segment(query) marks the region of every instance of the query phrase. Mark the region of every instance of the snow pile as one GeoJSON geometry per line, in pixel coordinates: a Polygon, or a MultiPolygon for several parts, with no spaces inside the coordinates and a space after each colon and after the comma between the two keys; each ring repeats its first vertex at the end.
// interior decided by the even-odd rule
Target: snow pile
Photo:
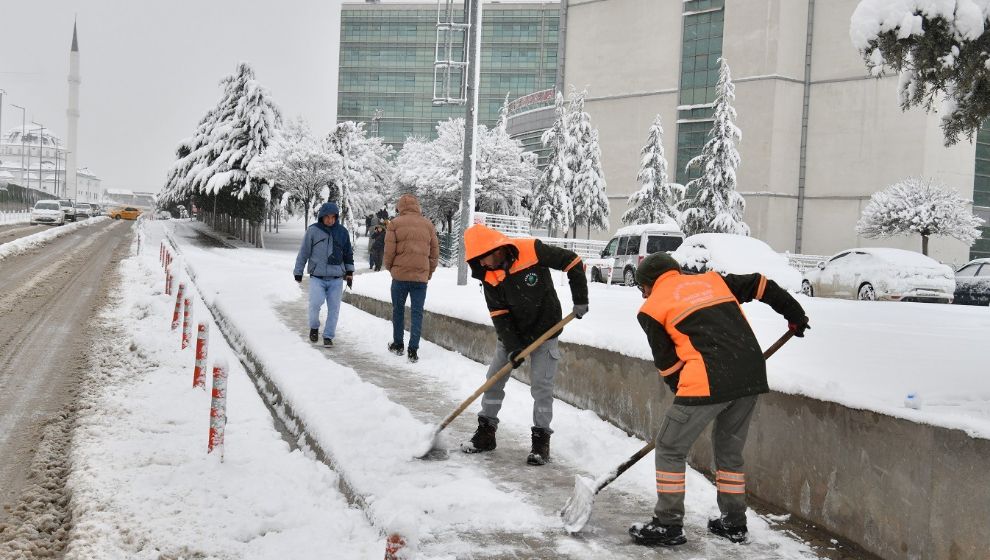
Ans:
{"type": "Polygon", "coordinates": [[[100,216],[43,231],[0,245],[0,261],[10,256],[24,252],[32,248],[43,245],[57,238],[68,234],[85,227],[91,226],[109,219],[107,216],[100,216]]]}
{"type": "Polygon", "coordinates": [[[670,254],[684,267],[696,270],[711,269],[723,274],[746,274],[758,272],[773,280],[786,289],[792,292],[800,291],[802,279],[800,272],[790,266],[787,257],[776,252],[764,242],[748,236],[720,233],[696,234],[687,238],[678,249],[670,254]]]}
{"type": "Polygon", "coordinates": [[[672,221],[667,223],[656,223],[636,224],[622,227],[617,230],[613,236],[614,237],[626,235],[641,235],[649,233],[661,232],[668,233],[679,233],[683,234],[677,224],[672,221]]]}
{"type": "MultiPolygon", "coordinates": [[[[383,546],[381,535],[339,494],[336,474],[321,463],[290,447],[274,428],[272,418],[237,359],[230,359],[225,457],[221,464],[218,452],[206,455],[211,395],[206,391],[191,388],[194,347],[179,351],[179,333],[169,331],[173,298],[161,294],[161,270],[154,260],[158,253],[146,246],[143,257],[131,257],[121,264],[122,281],[116,303],[102,311],[103,339],[93,353],[102,357],[94,371],[73,441],[71,485],[74,526],[65,558],[71,559],[110,558],[380,558],[383,546]]],[[[214,323],[210,321],[210,362],[234,357],[214,323]]],[[[208,317],[194,287],[187,283],[186,291],[193,296],[197,321],[208,317]]]]}

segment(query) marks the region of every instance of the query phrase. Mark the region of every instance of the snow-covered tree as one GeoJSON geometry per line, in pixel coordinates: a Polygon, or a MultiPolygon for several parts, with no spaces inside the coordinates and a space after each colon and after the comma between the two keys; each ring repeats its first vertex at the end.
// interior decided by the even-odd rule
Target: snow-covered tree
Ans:
{"type": "Polygon", "coordinates": [[[331,184],[328,198],[337,202],[341,208],[341,221],[355,232],[358,218],[373,212],[384,204],[384,194],[391,182],[392,169],[389,161],[392,154],[392,148],[383,143],[380,138],[367,136],[363,123],[345,121],[337,124],[327,137],[327,143],[329,152],[340,158],[342,173],[331,184]]]}
{"type": "Polygon", "coordinates": [[[216,195],[222,191],[238,200],[251,193],[266,199],[269,195],[266,183],[251,181],[247,169],[252,160],[268,148],[281,125],[281,115],[270,94],[255,78],[254,72],[250,65],[242,62],[237,67],[236,71],[221,81],[224,93],[220,101],[201,121],[193,137],[182,141],[177,149],[178,159],[170,170],[163,199],[179,201],[194,193],[216,195]]]}
{"type": "Polygon", "coordinates": [[[979,227],[984,221],[973,215],[968,202],[955,191],[949,190],[932,179],[908,178],[874,194],[864,210],[856,228],[858,234],[871,238],[918,234],[922,237],[922,254],[928,255],[929,236],[950,236],[970,245],[980,236],[979,227]]]}
{"type": "Polygon", "coordinates": [[[566,232],[574,221],[573,207],[569,192],[569,187],[573,179],[567,153],[569,113],[562,94],[558,91],[555,102],[555,120],[553,126],[544,132],[541,138],[542,144],[549,149],[548,163],[534,189],[531,211],[533,222],[547,226],[552,236],[557,231],[566,232]]]}
{"type": "Polygon", "coordinates": [[[742,220],[746,202],[736,189],[736,170],[741,162],[735,145],[741,138],[741,131],[734,123],[736,112],[732,105],[735,95],[729,67],[726,61],[720,58],[720,75],[717,85],[712,129],[700,155],[693,158],[687,164],[688,168],[698,167],[701,171],[701,176],[690,181],[686,186],[688,193],[694,195],[682,201],[681,226],[687,235],[710,232],[749,235],[749,227],[742,220]]]}
{"type": "MultiPolygon", "coordinates": [[[[464,124],[463,119],[451,119],[438,123],[436,139],[431,142],[410,137],[399,154],[395,179],[395,194],[409,192],[416,194],[426,214],[441,221],[449,227],[460,206],[460,192],[462,183],[464,124]]],[[[476,132],[478,143],[475,198],[477,210],[496,213],[519,214],[523,212],[522,200],[530,194],[537,172],[532,158],[526,156],[519,142],[511,139],[502,127],[490,129],[480,124],[476,132]]]]}
{"type": "Polygon", "coordinates": [[[587,226],[589,239],[591,228],[608,231],[610,210],[606,192],[606,184],[601,163],[601,152],[598,139],[598,132],[591,124],[591,116],[583,109],[587,91],[571,93],[568,107],[569,115],[565,157],[570,168],[572,180],[569,192],[573,209],[572,236],[576,237],[578,223],[587,226]]]}
{"type": "Polygon", "coordinates": [[[676,183],[670,183],[667,172],[667,164],[663,144],[663,129],[659,113],[649,130],[647,141],[641,152],[641,161],[637,179],[640,189],[629,196],[629,208],[622,216],[622,222],[627,224],[676,223],[678,214],[676,206],[684,196],[684,187],[676,183]]]}
{"type": "Polygon", "coordinates": [[[850,33],[853,44],[860,52],[870,73],[880,78],[888,67],[899,73],[899,101],[903,111],[918,105],[930,111],[939,103],[946,145],[953,145],[963,134],[971,139],[986,119],[990,118],[990,32],[990,3],[983,0],[861,0],[852,17],[850,33]]]}
{"type": "Polygon", "coordinates": [[[252,161],[248,167],[248,172],[252,178],[264,181],[281,188],[293,200],[302,205],[306,219],[312,218],[310,209],[315,207],[318,201],[325,198],[325,192],[329,185],[340,180],[342,169],[340,156],[330,152],[327,145],[313,137],[307,124],[300,118],[288,123],[268,148],[252,161]]]}

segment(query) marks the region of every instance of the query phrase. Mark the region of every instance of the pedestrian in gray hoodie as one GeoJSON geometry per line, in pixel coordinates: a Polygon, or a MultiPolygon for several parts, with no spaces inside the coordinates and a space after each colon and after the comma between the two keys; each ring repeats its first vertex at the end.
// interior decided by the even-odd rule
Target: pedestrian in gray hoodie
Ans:
{"type": "Polygon", "coordinates": [[[308,317],[310,330],[309,337],[311,342],[317,342],[320,327],[319,318],[320,310],[325,300],[328,309],[323,340],[324,346],[331,347],[334,339],[344,284],[352,286],[354,269],[353,254],[349,233],[343,225],[339,223],[339,208],[335,203],[329,202],[322,205],[318,213],[317,222],[307,228],[294,268],[294,277],[297,282],[301,282],[304,268],[308,261],[309,285],[309,310],[308,317]]]}

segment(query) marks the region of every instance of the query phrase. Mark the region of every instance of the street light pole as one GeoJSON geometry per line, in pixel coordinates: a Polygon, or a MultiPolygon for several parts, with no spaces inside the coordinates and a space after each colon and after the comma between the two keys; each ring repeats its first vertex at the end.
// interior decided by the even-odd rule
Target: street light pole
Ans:
{"type": "Polygon", "coordinates": [[[480,81],[480,59],[482,24],[482,0],[465,0],[465,20],[469,22],[468,63],[464,78],[467,84],[465,123],[463,151],[460,217],[460,227],[457,280],[457,285],[466,285],[468,274],[464,241],[464,233],[473,221],[473,214],[475,199],[474,187],[476,168],[476,149],[477,145],[476,132],[478,118],[477,111],[480,81]]]}
{"type": "MultiPolygon", "coordinates": [[[[22,112],[22,123],[21,146],[21,174],[20,181],[25,184],[26,172],[27,170],[25,164],[24,157],[26,148],[25,147],[25,108],[16,104],[12,104],[12,106],[21,110],[22,112]]],[[[24,184],[20,186],[29,186],[24,184]]]]}
{"type": "MultiPolygon", "coordinates": [[[[37,125],[40,131],[39,136],[39,167],[38,165],[39,173],[39,191],[44,192],[42,177],[43,148],[43,138],[45,126],[32,120],[32,124],[37,125]]],[[[52,193],[56,196],[59,193],[52,193]]]]}

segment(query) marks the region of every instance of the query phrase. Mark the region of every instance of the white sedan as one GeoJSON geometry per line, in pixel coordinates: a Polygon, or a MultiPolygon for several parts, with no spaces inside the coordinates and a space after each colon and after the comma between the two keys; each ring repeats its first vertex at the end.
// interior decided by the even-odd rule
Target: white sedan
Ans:
{"type": "Polygon", "coordinates": [[[722,273],[741,274],[760,273],[772,280],[785,289],[792,292],[800,292],[802,279],[799,271],[789,265],[787,257],[775,251],[763,241],[752,237],[725,233],[706,233],[689,236],[671,255],[687,270],[701,272],[712,270],[722,273]]]}
{"type": "Polygon", "coordinates": [[[955,288],[955,278],[951,268],[919,253],[891,248],[857,248],[840,252],[825,261],[818,262],[817,268],[807,271],[802,286],[802,291],[809,296],[819,296],[870,301],[882,300],[951,303],[955,288]]]}
{"type": "Polygon", "coordinates": [[[30,224],[44,224],[63,225],[65,222],[65,214],[57,200],[42,200],[37,202],[31,211],[30,220],[30,224]]]}

